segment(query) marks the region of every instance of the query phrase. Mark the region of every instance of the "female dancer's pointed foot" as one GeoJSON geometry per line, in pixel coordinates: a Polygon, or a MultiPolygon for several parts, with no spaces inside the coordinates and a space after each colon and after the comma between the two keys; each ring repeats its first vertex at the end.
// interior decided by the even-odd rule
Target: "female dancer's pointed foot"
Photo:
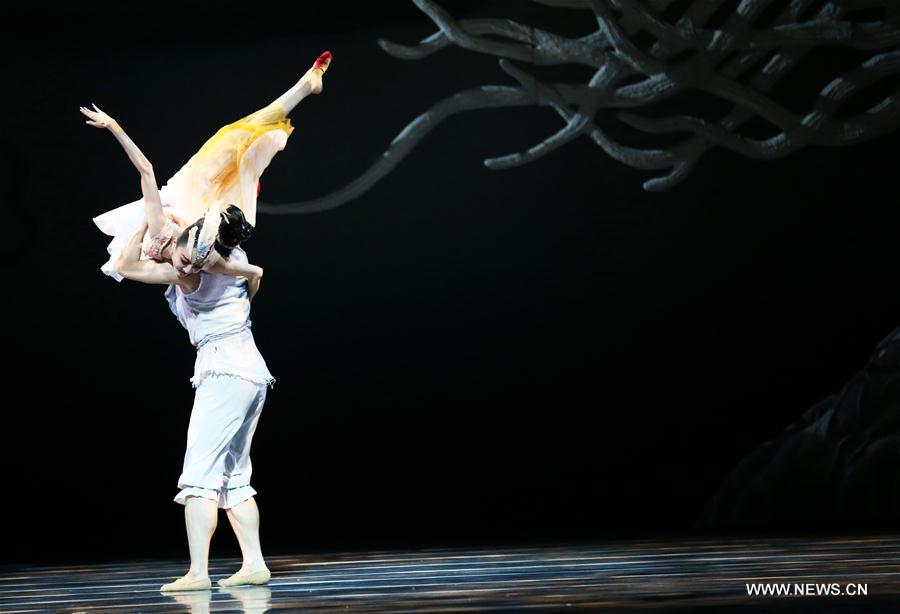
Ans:
{"type": "Polygon", "coordinates": [[[270,580],[271,574],[269,570],[265,569],[254,571],[247,571],[241,570],[227,578],[219,579],[218,584],[223,587],[227,587],[243,585],[258,585],[265,584],[270,580]]]}
{"type": "Polygon", "coordinates": [[[330,51],[326,51],[319,56],[312,67],[306,73],[303,78],[309,85],[309,90],[311,94],[320,94],[323,88],[322,77],[330,64],[332,59],[332,55],[330,51]]]}
{"type": "Polygon", "coordinates": [[[324,74],[330,64],[333,57],[331,51],[325,51],[318,57],[313,66],[313,70],[320,71],[321,74],[324,74]]]}
{"type": "Polygon", "coordinates": [[[176,591],[186,591],[207,590],[211,590],[211,582],[208,576],[199,577],[189,576],[186,575],[172,582],[162,585],[160,589],[161,592],[176,591]]]}

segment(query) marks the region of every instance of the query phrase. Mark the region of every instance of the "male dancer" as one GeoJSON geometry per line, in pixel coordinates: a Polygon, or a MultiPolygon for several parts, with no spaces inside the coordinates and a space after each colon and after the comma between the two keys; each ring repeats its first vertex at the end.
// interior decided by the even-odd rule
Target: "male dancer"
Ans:
{"type": "MultiPolygon", "coordinates": [[[[191,565],[186,575],[161,587],[161,591],[202,590],[212,588],[208,573],[208,557],[211,538],[217,525],[218,508],[224,508],[242,550],[243,565],[234,575],[219,581],[219,585],[264,584],[271,578],[261,552],[259,536],[259,514],[250,480],[252,468],[249,455],[251,442],[265,400],[267,388],[274,380],[256,346],[250,328],[250,294],[246,278],[197,272],[181,277],[170,263],[141,258],[141,243],[146,229],[145,225],[132,238],[116,262],[118,273],[126,278],[145,283],[170,285],[165,294],[173,313],[187,330],[191,341],[198,349],[192,382],[196,390],[189,426],[183,471],[177,484],[181,490],[174,500],[184,506],[191,565]]],[[[229,256],[246,264],[246,254],[236,246],[229,256]]],[[[180,248],[191,250],[190,238],[187,231],[179,238],[180,248]]],[[[257,267],[257,277],[251,287],[256,290],[263,271],[257,267]]]]}

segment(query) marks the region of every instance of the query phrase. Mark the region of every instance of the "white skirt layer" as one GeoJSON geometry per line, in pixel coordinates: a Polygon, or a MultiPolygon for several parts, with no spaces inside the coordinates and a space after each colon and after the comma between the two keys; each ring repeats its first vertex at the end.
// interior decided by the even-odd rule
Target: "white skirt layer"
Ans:
{"type": "Polygon", "coordinates": [[[214,375],[228,375],[264,386],[272,386],[275,381],[255,343],[251,330],[247,328],[240,332],[206,342],[201,342],[198,348],[193,378],[190,380],[194,388],[199,387],[207,377],[214,375]]]}
{"type": "Polygon", "coordinates": [[[217,502],[217,507],[221,509],[228,509],[244,501],[257,494],[257,491],[248,485],[238,487],[230,488],[209,489],[189,486],[181,489],[174,499],[174,501],[184,506],[188,496],[193,496],[200,497],[212,500],[217,502]]]}
{"type": "MultiPolygon", "coordinates": [[[[145,200],[141,198],[95,217],[93,221],[104,234],[114,237],[106,248],[110,258],[101,266],[101,272],[121,282],[123,278],[116,270],[115,263],[119,255],[130,240],[141,228],[146,222],[146,207],[145,200]]],[[[173,190],[167,184],[160,191],[164,212],[173,213],[173,208],[166,203],[171,202],[173,190]]],[[[141,256],[142,260],[150,259],[142,250],[141,256]]]]}

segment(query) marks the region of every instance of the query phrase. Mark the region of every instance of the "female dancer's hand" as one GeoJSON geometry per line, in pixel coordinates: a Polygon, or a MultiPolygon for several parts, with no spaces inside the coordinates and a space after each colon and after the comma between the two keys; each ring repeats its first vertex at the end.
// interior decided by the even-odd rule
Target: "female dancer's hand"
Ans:
{"type": "Polygon", "coordinates": [[[80,111],[85,115],[91,119],[85,122],[89,125],[100,128],[114,128],[118,123],[111,117],[96,106],[93,102],[92,104],[95,110],[93,111],[84,107],[80,107],[80,111]]]}

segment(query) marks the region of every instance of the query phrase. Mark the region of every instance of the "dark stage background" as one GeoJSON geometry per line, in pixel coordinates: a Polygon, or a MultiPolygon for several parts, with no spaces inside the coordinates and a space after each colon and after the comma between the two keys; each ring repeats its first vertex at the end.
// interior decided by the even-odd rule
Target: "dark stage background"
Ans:
{"type": "MultiPolygon", "coordinates": [[[[254,477],[267,553],[396,545],[512,543],[686,533],[735,462],[851,377],[881,338],[900,323],[897,235],[900,215],[895,192],[897,135],[847,148],[810,148],[777,162],[757,162],[718,149],[703,158],[687,181],[663,194],[647,194],[640,184],[650,176],[617,163],[583,138],[521,169],[488,171],[481,159],[526,148],[558,129],[560,119],[546,107],[464,113],[440,125],[398,168],[363,197],[331,212],[304,216],[261,216],[247,252],[267,273],[253,309],[256,341],[276,378],[253,443],[254,477]]],[[[77,107],[94,102],[117,119],[152,161],[161,184],[219,127],[264,105],[292,85],[325,48],[335,53],[322,96],[305,99],[291,116],[296,130],[262,178],[262,199],[286,203],[325,194],[357,177],[415,115],[454,91],[482,84],[512,84],[494,60],[452,47],[421,61],[403,62],[378,49],[377,38],[413,44],[435,28],[409,1],[381,3],[300,3],[282,10],[231,3],[156,3],[140,8],[71,5],[60,13],[36,5],[20,7],[5,20],[2,153],[5,295],[4,475],[13,530],[2,556],[6,562],[86,561],[137,556],[187,556],[181,507],[174,503],[193,393],[189,384],[194,351],[163,299],[163,288],[115,282],[99,273],[108,240],[91,222],[92,216],[140,197],[138,176],[111,134],[86,126],[77,107]]],[[[442,2],[454,15],[531,17],[548,9],[528,2],[442,2]]],[[[237,552],[223,516],[212,554],[237,552]]]]}

